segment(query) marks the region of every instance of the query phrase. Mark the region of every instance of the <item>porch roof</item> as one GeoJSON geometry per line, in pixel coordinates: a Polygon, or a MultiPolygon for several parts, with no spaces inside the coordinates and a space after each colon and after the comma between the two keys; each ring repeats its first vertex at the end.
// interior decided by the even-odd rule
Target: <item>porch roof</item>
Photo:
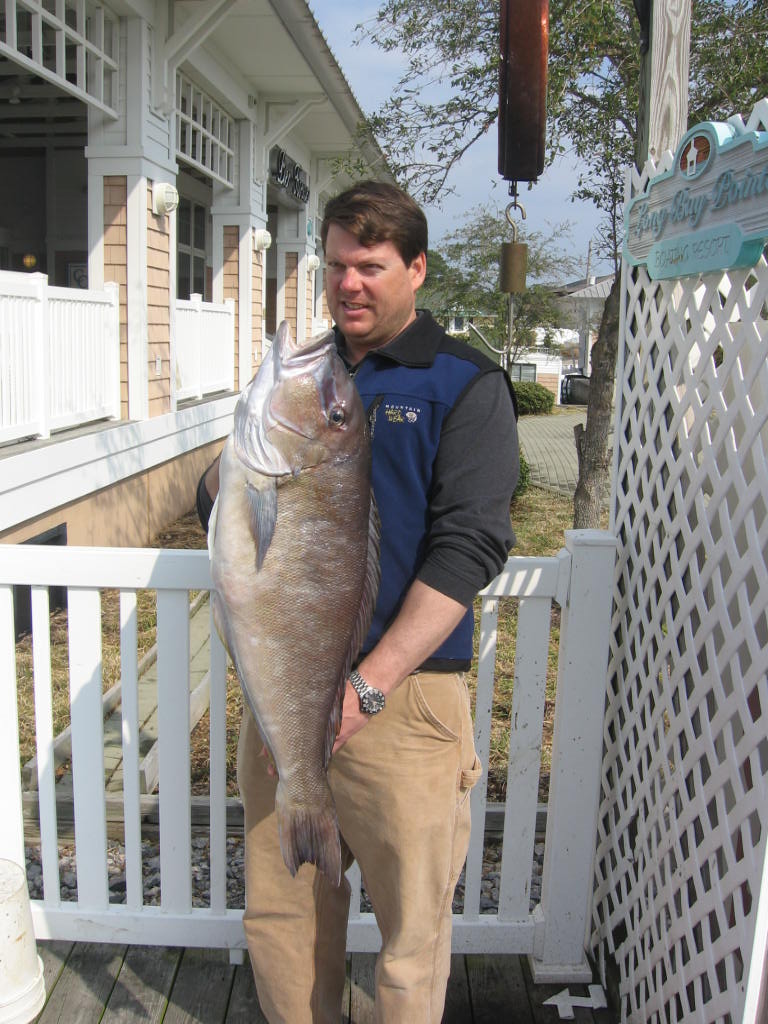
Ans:
{"type": "MultiPolygon", "coordinates": [[[[247,83],[249,94],[263,99],[270,104],[290,103],[307,99],[316,101],[309,116],[304,116],[299,129],[300,136],[314,154],[336,155],[347,150],[357,149],[378,176],[391,177],[384,155],[372,135],[357,138],[357,130],[365,115],[305,0],[237,0],[207,38],[204,45],[247,83]]],[[[180,6],[194,11],[195,4],[180,6]]]]}

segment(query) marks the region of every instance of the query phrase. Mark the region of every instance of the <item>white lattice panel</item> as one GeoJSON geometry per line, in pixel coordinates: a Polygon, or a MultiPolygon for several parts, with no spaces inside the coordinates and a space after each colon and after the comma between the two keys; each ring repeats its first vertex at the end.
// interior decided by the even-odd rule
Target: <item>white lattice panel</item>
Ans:
{"type": "MultiPolygon", "coordinates": [[[[675,281],[651,281],[644,268],[625,268],[615,430],[613,525],[619,544],[614,599],[592,946],[615,961],[619,970],[623,1022],[742,1022],[768,824],[768,339],[768,266],[763,256],[756,268],[675,281]]],[[[761,101],[747,124],[733,119],[737,131],[768,129],[768,103],[761,101]]],[[[632,180],[632,195],[659,169],[651,167],[632,180]]]]}

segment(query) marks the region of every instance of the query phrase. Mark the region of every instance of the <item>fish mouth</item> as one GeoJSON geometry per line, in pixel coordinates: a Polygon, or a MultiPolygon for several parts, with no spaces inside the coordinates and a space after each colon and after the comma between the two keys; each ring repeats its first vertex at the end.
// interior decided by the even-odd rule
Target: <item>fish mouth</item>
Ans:
{"type": "Polygon", "coordinates": [[[293,474],[294,468],[270,439],[271,432],[277,426],[301,438],[312,440],[312,435],[282,416],[272,407],[271,396],[277,385],[299,376],[312,375],[320,382],[319,375],[330,352],[336,352],[333,331],[327,331],[312,337],[301,345],[295,341],[287,321],[283,321],[278,328],[272,346],[265,357],[258,373],[241,397],[235,409],[233,438],[236,452],[243,463],[251,469],[265,475],[278,477],[293,474]],[[255,409],[261,410],[258,416],[252,414],[255,409]]]}
{"type": "Polygon", "coordinates": [[[329,350],[335,350],[334,337],[333,331],[326,331],[312,337],[302,344],[296,343],[289,328],[282,331],[283,323],[275,338],[276,356],[276,379],[281,379],[306,373],[313,364],[324,359],[329,350]]]}

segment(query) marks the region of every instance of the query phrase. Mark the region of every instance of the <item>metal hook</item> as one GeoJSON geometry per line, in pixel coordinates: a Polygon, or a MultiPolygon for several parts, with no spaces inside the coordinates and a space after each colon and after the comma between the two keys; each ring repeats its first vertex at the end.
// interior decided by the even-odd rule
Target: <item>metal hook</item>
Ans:
{"type": "Polygon", "coordinates": [[[505,211],[505,216],[509,224],[516,230],[510,218],[510,210],[515,209],[519,209],[522,221],[526,219],[526,213],[524,208],[518,198],[518,184],[516,180],[509,183],[509,194],[512,198],[505,211]]]}
{"type": "Polygon", "coordinates": [[[509,212],[514,209],[518,209],[520,211],[521,219],[526,220],[526,213],[522,204],[518,200],[516,196],[507,206],[505,210],[505,216],[511,227],[516,228],[516,226],[512,220],[509,212]]]}
{"type": "Polygon", "coordinates": [[[512,230],[512,239],[513,243],[517,243],[518,237],[518,226],[512,219],[510,215],[510,211],[517,208],[521,214],[521,219],[525,220],[526,216],[525,210],[522,205],[518,201],[516,196],[513,201],[508,204],[505,210],[505,217],[512,230]]]}

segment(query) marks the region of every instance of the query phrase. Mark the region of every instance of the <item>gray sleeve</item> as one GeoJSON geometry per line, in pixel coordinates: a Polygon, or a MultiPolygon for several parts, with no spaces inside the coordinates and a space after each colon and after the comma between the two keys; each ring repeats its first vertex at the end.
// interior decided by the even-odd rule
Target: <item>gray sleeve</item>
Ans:
{"type": "Polygon", "coordinates": [[[430,524],[425,558],[417,575],[422,582],[468,606],[478,592],[499,573],[515,540],[510,520],[510,503],[519,475],[519,451],[515,413],[507,379],[500,370],[479,374],[459,399],[444,423],[435,462],[429,498],[430,524]]]}

